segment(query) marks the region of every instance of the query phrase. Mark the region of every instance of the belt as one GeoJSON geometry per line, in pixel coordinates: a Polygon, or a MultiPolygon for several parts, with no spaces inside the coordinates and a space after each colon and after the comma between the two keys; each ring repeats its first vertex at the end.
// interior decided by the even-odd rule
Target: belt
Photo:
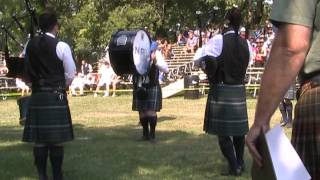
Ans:
{"type": "Polygon", "coordinates": [[[64,88],[60,87],[32,87],[32,92],[45,92],[60,93],[65,93],[66,91],[64,88]]]}
{"type": "Polygon", "coordinates": [[[313,77],[307,80],[306,80],[303,82],[301,87],[300,88],[299,96],[303,95],[305,92],[316,87],[319,87],[320,85],[320,75],[317,75],[313,77]]]}

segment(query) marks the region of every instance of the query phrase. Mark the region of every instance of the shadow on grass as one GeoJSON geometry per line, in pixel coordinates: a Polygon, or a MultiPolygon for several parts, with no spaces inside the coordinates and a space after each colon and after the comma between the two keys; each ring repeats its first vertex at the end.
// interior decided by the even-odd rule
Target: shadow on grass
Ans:
{"type": "MultiPolygon", "coordinates": [[[[65,146],[65,155],[64,168],[66,180],[85,180],[120,179],[197,179],[235,179],[231,177],[221,177],[219,174],[226,166],[218,147],[216,137],[204,134],[194,134],[182,131],[157,131],[157,143],[151,143],[148,141],[140,141],[141,129],[139,126],[118,126],[98,128],[94,127],[87,127],[81,124],[75,124],[75,140],[65,146]]],[[[13,127],[0,127],[0,169],[1,179],[36,179],[36,171],[33,165],[32,146],[21,142],[22,129],[13,127]]],[[[247,171],[243,176],[238,179],[250,179],[247,171]]],[[[248,158],[247,152],[245,157],[248,167],[252,163],[248,158]]]]}
{"type": "Polygon", "coordinates": [[[158,122],[169,121],[177,119],[177,117],[175,116],[159,116],[158,118],[158,122]]]}

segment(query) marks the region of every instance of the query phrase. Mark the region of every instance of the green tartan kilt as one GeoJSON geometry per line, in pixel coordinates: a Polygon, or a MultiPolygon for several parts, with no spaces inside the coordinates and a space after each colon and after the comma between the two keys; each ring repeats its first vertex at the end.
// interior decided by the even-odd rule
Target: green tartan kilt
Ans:
{"type": "Polygon", "coordinates": [[[233,85],[217,84],[210,87],[205,113],[204,124],[204,130],[206,133],[213,134],[220,136],[241,136],[245,135],[248,131],[248,119],[246,101],[246,94],[244,85],[233,85]]]}
{"type": "Polygon", "coordinates": [[[60,93],[48,92],[36,92],[32,94],[29,103],[28,111],[24,129],[22,142],[29,142],[51,144],[61,143],[73,140],[74,138],[70,110],[68,104],[67,98],[64,92],[61,100],[59,97],[60,93]]]}
{"type": "Polygon", "coordinates": [[[146,89],[146,93],[147,95],[145,99],[139,98],[137,94],[137,87],[134,87],[133,92],[133,97],[132,110],[135,111],[148,111],[150,110],[158,112],[162,109],[162,94],[160,85],[154,85],[156,86],[147,87],[146,89]]]}

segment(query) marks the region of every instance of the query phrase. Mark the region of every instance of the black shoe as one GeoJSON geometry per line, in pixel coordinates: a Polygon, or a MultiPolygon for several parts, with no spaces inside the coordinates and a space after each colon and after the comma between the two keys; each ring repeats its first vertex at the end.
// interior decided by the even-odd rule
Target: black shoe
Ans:
{"type": "Polygon", "coordinates": [[[39,180],[48,180],[48,176],[46,175],[39,175],[39,180]]]}
{"type": "Polygon", "coordinates": [[[155,132],[152,132],[151,130],[149,137],[150,135],[150,139],[155,139],[155,132]]]}
{"type": "Polygon", "coordinates": [[[148,141],[150,138],[147,136],[143,136],[138,140],[143,141],[148,141]]]}
{"type": "Polygon", "coordinates": [[[243,164],[241,165],[239,165],[239,170],[240,168],[241,173],[245,171],[245,165],[243,164]]]}
{"type": "Polygon", "coordinates": [[[154,144],[158,142],[156,140],[155,137],[151,137],[150,140],[150,142],[154,144]]]}
{"type": "Polygon", "coordinates": [[[228,171],[224,172],[221,173],[221,176],[241,176],[241,168],[240,167],[234,170],[229,169],[228,171]]]}

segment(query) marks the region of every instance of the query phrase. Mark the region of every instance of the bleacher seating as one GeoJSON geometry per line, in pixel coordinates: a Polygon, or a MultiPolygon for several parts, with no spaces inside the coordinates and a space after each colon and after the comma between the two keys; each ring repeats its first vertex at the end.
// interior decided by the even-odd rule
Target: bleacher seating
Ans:
{"type": "Polygon", "coordinates": [[[169,67],[169,72],[167,76],[167,81],[170,82],[183,78],[186,74],[191,74],[193,65],[192,60],[194,56],[194,53],[184,53],[183,51],[183,47],[173,44],[172,47],[173,52],[174,56],[171,58],[166,60],[167,63],[169,67]]]}
{"type": "Polygon", "coordinates": [[[9,93],[13,92],[17,92],[18,88],[16,85],[16,83],[14,78],[10,78],[5,76],[0,76],[0,96],[2,100],[5,100],[8,96],[9,93]]]}
{"type": "Polygon", "coordinates": [[[264,71],[264,68],[262,67],[249,67],[247,70],[245,78],[245,82],[248,90],[252,95],[253,97],[257,97],[256,96],[260,87],[261,78],[264,71]]]}
{"type": "Polygon", "coordinates": [[[7,99],[9,93],[14,92],[15,92],[19,89],[18,88],[16,85],[15,78],[10,78],[6,76],[7,71],[3,71],[3,69],[6,69],[5,60],[5,56],[4,52],[0,51],[0,98],[3,100],[7,99]]]}
{"type": "Polygon", "coordinates": [[[5,56],[4,52],[0,51],[0,65],[3,65],[4,64],[5,56]]]}

